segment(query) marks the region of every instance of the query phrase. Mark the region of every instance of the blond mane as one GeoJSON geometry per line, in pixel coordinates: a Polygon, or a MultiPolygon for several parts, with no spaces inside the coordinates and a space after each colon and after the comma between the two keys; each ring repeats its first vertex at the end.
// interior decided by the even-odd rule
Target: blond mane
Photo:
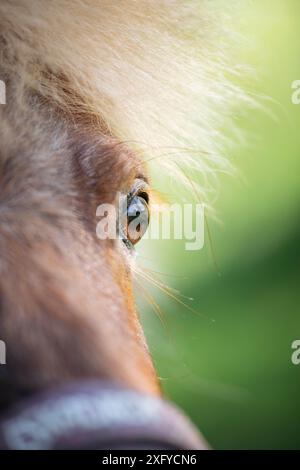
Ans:
{"type": "Polygon", "coordinates": [[[220,129],[225,120],[231,122],[232,107],[246,99],[241,90],[228,78],[236,73],[228,55],[228,40],[230,36],[225,2],[214,0],[191,1],[173,0],[71,0],[2,0],[0,4],[0,42],[1,46],[0,73],[4,78],[16,75],[20,78],[17,92],[14,96],[20,106],[24,102],[23,96],[28,90],[37,92],[43,99],[48,100],[72,115],[93,115],[95,126],[106,130],[119,140],[129,142],[130,146],[146,155],[150,161],[162,155],[171,157],[161,159],[162,164],[170,168],[175,175],[182,162],[202,172],[226,168],[227,161],[223,153],[224,141],[220,129]]]}

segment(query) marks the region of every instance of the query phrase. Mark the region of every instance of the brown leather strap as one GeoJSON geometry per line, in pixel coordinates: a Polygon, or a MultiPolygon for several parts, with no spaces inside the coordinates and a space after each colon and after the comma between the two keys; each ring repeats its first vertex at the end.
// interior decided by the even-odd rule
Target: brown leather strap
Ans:
{"type": "Polygon", "coordinates": [[[90,381],[70,384],[63,387],[36,395],[32,398],[21,403],[8,415],[0,420],[0,449],[97,449],[152,448],[185,450],[190,449],[207,449],[205,442],[187,418],[176,408],[164,400],[121,387],[115,384],[101,381],[90,381]]]}

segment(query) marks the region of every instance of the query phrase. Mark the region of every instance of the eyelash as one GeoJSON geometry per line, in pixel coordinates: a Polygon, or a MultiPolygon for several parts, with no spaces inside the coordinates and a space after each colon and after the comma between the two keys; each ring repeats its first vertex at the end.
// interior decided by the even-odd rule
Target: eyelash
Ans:
{"type": "Polygon", "coordinates": [[[148,186],[146,182],[142,180],[136,180],[130,192],[127,194],[128,205],[135,196],[139,196],[145,199],[146,203],[149,204],[149,199],[148,186]]]}

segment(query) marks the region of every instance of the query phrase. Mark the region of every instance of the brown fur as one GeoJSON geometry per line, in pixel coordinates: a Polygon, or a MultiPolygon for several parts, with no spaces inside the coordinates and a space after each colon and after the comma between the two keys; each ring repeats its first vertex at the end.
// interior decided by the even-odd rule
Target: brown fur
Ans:
{"type": "MultiPolygon", "coordinates": [[[[133,387],[151,391],[156,388],[152,365],[145,351],[144,341],[131,298],[129,277],[125,259],[115,246],[116,242],[98,242],[95,231],[95,213],[98,202],[113,202],[117,192],[121,190],[128,191],[135,175],[137,162],[125,147],[100,134],[96,136],[83,126],[80,130],[67,120],[59,126],[64,139],[56,142],[57,122],[51,130],[49,122],[44,143],[33,141],[33,136],[19,129],[18,135],[1,154],[1,232],[0,241],[1,263],[1,307],[0,326],[1,336],[7,343],[8,381],[25,392],[77,377],[105,377],[123,381],[133,387]]],[[[2,136],[12,132],[8,122],[0,128],[2,136]]],[[[21,122],[25,122],[25,117],[19,116],[21,122]]],[[[18,126],[14,120],[14,129],[18,126]]]]}

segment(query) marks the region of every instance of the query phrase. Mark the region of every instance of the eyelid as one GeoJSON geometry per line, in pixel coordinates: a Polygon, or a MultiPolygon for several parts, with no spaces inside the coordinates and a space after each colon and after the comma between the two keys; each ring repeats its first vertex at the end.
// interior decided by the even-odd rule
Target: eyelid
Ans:
{"type": "Polygon", "coordinates": [[[131,190],[128,194],[128,204],[130,204],[130,203],[135,196],[138,195],[144,198],[148,205],[149,201],[149,185],[142,179],[136,179],[133,185],[131,190]]]}

